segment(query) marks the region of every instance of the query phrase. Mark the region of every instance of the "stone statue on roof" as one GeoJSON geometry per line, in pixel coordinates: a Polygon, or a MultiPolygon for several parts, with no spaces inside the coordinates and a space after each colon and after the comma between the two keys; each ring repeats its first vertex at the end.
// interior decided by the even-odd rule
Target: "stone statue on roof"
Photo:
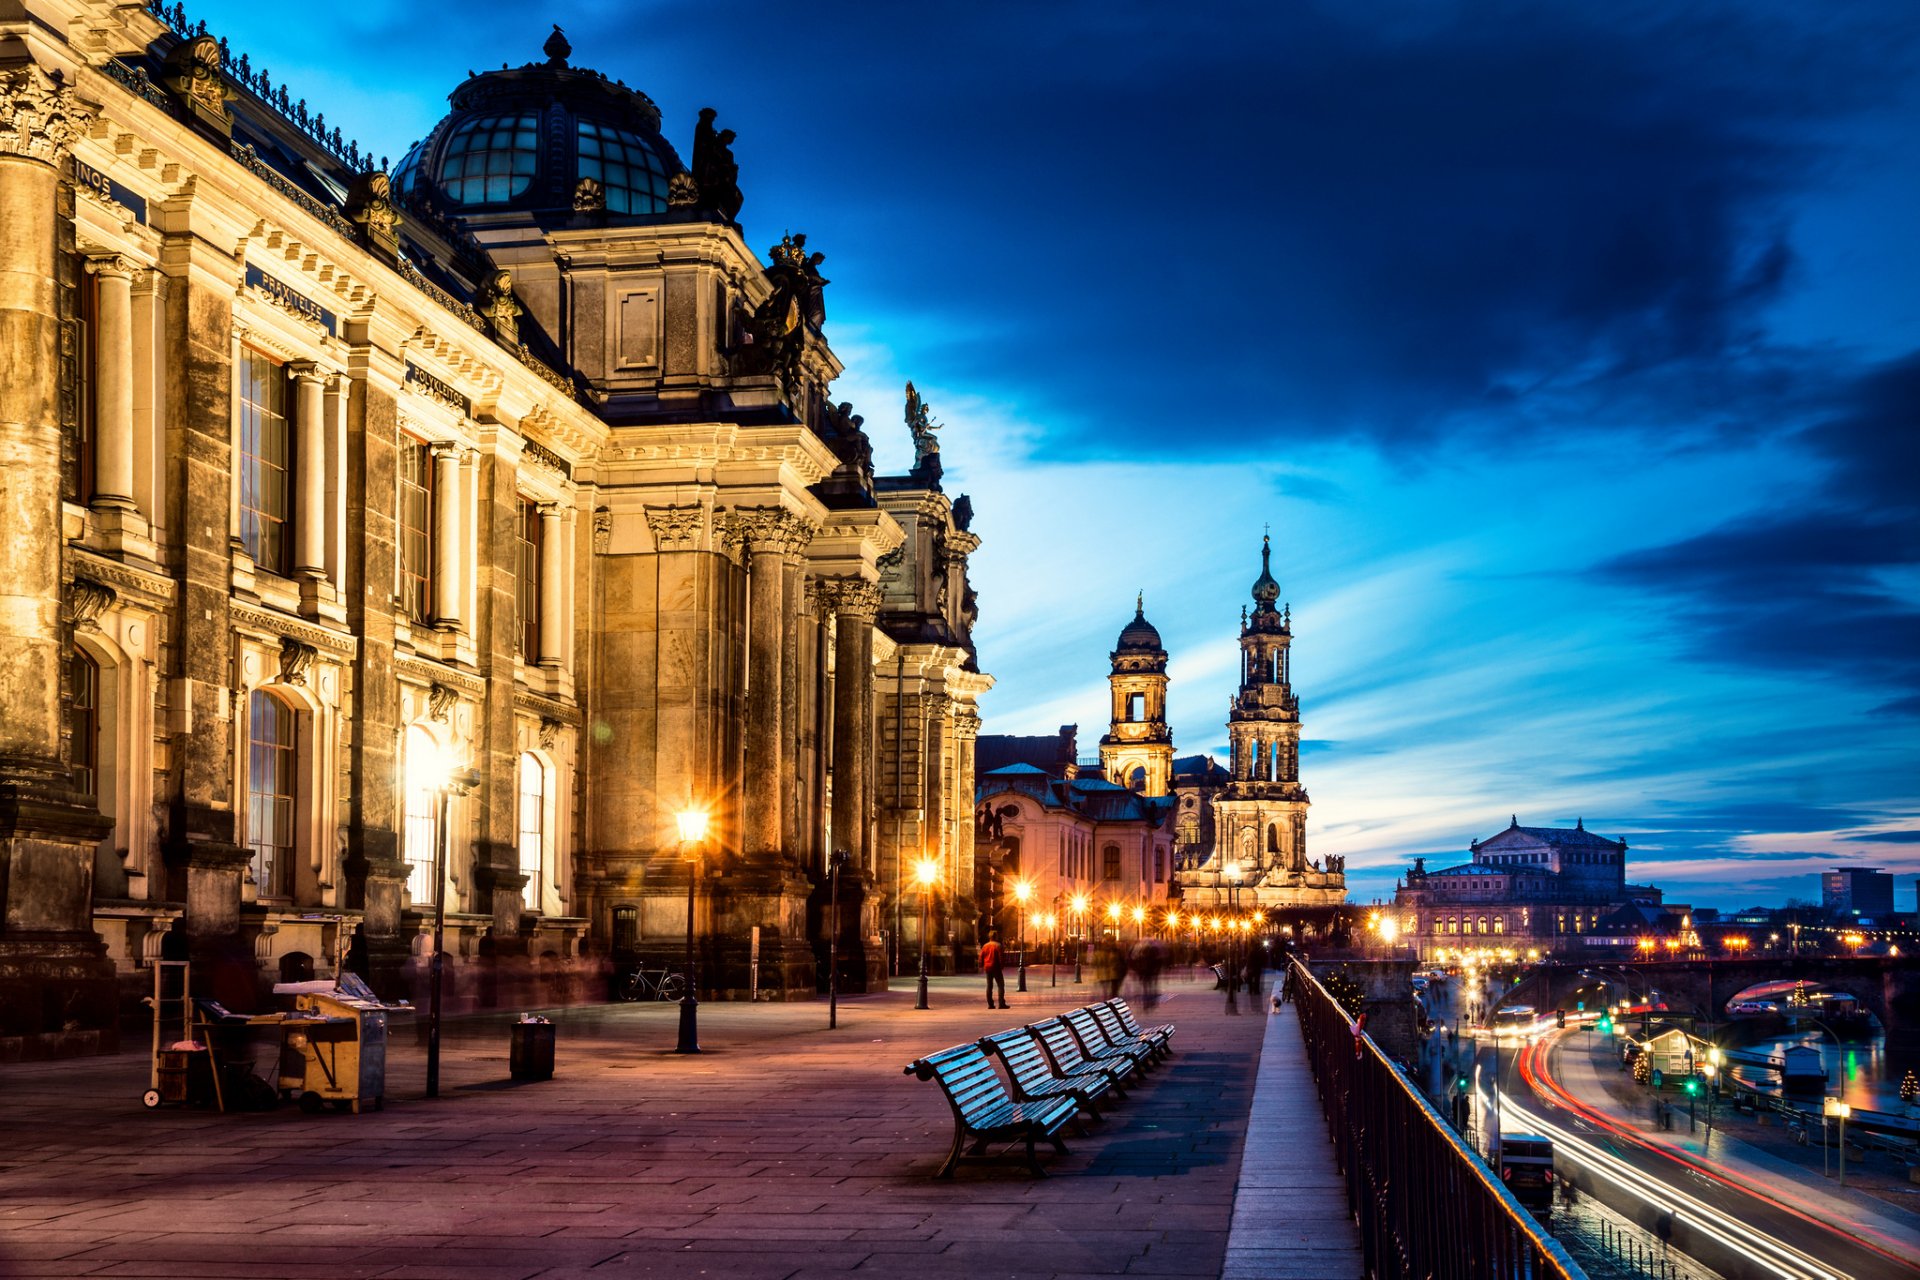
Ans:
{"type": "Polygon", "coordinates": [[[939,452],[939,444],[936,432],[936,425],[931,422],[930,407],[918,393],[910,380],[906,385],[905,420],[915,445],[915,468],[919,468],[930,459],[937,459],[939,452]]]}
{"type": "Polygon", "coordinates": [[[712,125],[718,113],[712,107],[700,110],[695,132],[691,174],[700,194],[701,204],[734,222],[744,201],[738,185],[738,166],[730,149],[736,135],[731,129],[716,131],[712,125]]]}

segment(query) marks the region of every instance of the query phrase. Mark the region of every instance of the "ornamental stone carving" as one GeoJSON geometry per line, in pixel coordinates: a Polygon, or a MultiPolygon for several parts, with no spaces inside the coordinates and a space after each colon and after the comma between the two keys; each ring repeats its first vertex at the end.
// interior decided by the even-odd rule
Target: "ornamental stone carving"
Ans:
{"type": "Polygon", "coordinates": [[[432,721],[443,723],[448,722],[452,709],[458,700],[458,695],[455,690],[445,685],[435,683],[430,686],[428,692],[429,716],[432,721]]]}
{"type": "Polygon", "coordinates": [[[359,230],[362,244],[391,261],[398,253],[397,212],[392,202],[390,179],[385,172],[374,170],[358,176],[349,190],[345,210],[346,216],[359,230]]]}
{"type": "Polygon", "coordinates": [[[613,518],[610,509],[602,506],[594,511],[592,519],[592,547],[595,554],[606,554],[610,547],[613,524],[613,518]]]}
{"type": "Polygon", "coordinates": [[[58,164],[92,122],[92,113],[80,104],[72,87],[31,63],[0,70],[0,152],[50,164],[58,164]]]}
{"type": "Polygon", "coordinates": [[[71,584],[70,607],[74,624],[78,628],[92,628],[100,614],[113,603],[117,597],[113,589],[106,585],[88,578],[76,577],[71,584]]]}
{"type": "Polygon", "coordinates": [[[815,580],[813,588],[821,607],[841,618],[872,624],[877,618],[881,603],[881,591],[878,584],[863,579],[850,577],[824,577],[815,580]]]}
{"type": "Polygon", "coordinates": [[[315,648],[291,637],[282,637],[279,660],[281,682],[290,685],[304,685],[308,671],[317,655],[315,648]]]}
{"type": "Polygon", "coordinates": [[[539,744],[542,749],[551,752],[556,749],[559,732],[562,726],[559,720],[549,717],[542,717],[539,722],[538,733],[539,744]]]}
{"type": "Polygon", "coordinates": [[[517,349],[519,345],[517,323],[524,310],[514,296],[511,270],[502,268],[495,271],[481,289],[476,308],[485,319],[497,340],[510,349],[517,349]]]}
{"type": "Polygon", "coordinates": [[[597,180],[590,177],[582,177],[577,183],[573,193],[573,208],[576,213],[588,213],[603,212],[606,208],[606,197],[604,185],[597,180]]]}
{"type": "Polygon", "coordinates": [[[226,101],[234,94],[223,76],[220,42],[212,36],[202,35],[181,42],[167,55],[162,83],[193,118],[224,137],[231,137],[233,118],[226,101]]]}
{"type": "Polygon", "coordinates": [[[704,509],[696,504],[688,505],[646,506],[645,515],[657,551],[667,552],[697,551],[704,523],[704,509]]]}
{"type": "Polygon", "coordinates": [[[799,556],[812,541],[816,530],[814,525],[797,514],[778,507],[735,507],[730,515],[752,553],[775,553],[790,557],[799,556]]]}

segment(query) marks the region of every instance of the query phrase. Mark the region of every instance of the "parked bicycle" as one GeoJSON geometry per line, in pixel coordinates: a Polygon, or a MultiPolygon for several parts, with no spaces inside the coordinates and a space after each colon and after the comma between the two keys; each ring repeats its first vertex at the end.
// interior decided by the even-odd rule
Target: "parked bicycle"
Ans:
{"type": "Polygon", "coordinates": [[[618,996],[620,1000],[632,1002],[651,1001],[678,1001],[685,995],[686,987],[684,976],[678,972],[664,968],[653,970],[638,968],[627,975],[620,985],[618,996]]]}

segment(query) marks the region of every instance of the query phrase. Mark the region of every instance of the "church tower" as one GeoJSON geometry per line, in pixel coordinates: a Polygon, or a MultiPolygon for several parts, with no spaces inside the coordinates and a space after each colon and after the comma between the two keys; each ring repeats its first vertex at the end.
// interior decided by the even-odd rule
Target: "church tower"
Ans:
{"type": "Polygon", "coordinates": [[[1143,594],[1137,601],[1135,618],[1122,630],[1110,658],[1111,723],[1109,731],[1100,741],[1100,758],[1105,779],[1148,796],[1167,795],[1172,775],[1173,744],[1166,718],[1167,656],[1157,630],[1145,619],[1143,594]]]}
{"type": "Polygon", "coordinates": [[[1230,782],[1214,801],[1215,850],[1204,870],[1217,878],[1237,867],[1239,884],[1252,887],[1260,905],[1324,904],[1345,901],[1344,867],[1331,858],[1325,871],[1306,857],[1306,822],[1310,800],[1300,781],[1299,750],[1301,728],[1298,699],[1291,688],[1290,647],[1292,638],[1290,608],[1275,608],[1281,591],[1270,570],[1270,538],[1263,538],[1261,573],[1252,588],[1253,611],[1244,615],[1239,639],[1242,657],[1240,686],[1231,703],[1228,726],[1231,755],[1230,782]]]}

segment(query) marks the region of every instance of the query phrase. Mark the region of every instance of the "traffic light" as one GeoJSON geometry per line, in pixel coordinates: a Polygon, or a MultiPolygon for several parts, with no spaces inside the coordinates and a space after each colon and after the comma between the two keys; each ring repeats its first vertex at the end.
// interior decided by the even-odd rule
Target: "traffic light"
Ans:
{"type": "Polygon", "coordinates": [[[1604,1034],[1611,1034],[1613,1027],[1613,1022],[1611,1016],[1603,1015],[1599,1020],[1597,1024],[1598,1030],[1604,1034]]]}
{"type": "Polygon", "coordinates": [[[1567,1020],[1567,1012],[1563,1009],[1561,1010],[1556,1010],[1556,1027],[1564,1030],[1567,1020]]]}
{"type": "Polygon", "coordinates": [[[1697,1079],[1690,1077],[1685,1083],[1684,1087],[1685,1091],[1690,1097],[1696,1095],[1699,1090],[1699,1083],[1697,1079]]]}

